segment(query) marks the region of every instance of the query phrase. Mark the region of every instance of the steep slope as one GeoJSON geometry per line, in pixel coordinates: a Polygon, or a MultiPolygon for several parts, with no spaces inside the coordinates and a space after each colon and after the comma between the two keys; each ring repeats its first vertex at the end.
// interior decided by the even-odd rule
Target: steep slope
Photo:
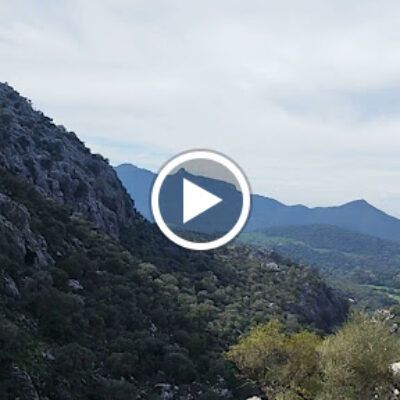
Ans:
{"type": "MultiPolygon", "coordinates": [[[[62,161],[55,161],[48,175],[40,169],[40,154],[47,157],[49,151],[34,147],[35,151],[25,153],[18,148],[19,127],[30,106],[18,97],[23,104],[8,112],[8,106],[1,109],[0,115],[12,114],[12,123],[0,116],[1,148],[7,168],[0,168],[0,398],[8,400],[17,398],[66,400],[75,399],[117,400],[148,399],[245,399],[243,383],[237,381],[229,364],[223,360],[222,352],[251,326],[277,316],[292,330],[307,326],[320,332],[330,330],[346,317],[347,304],[319,278],[313,270],[295,265],[269,250],[257,250],[244,246],[229,246],[214,252],[200,253],[180,249],[163,237],[155,226],[136,214],[123,208],[132,205],[115,174],[105,162],[86,151],[83,157],[81,144],[77,144],[76,155],[70,146],[71,134],[64,132],[67,138],[63,141],[61,132],[51,124],[42,132],[41,141],[51,142],[54,134],[61,142],[62,161]],[[100,182],[89,173],[85,176],[88,196],[78,201],[67,196],[76,175],[74,164],[81,156],[84,162],[100,162],[102,167],[100,182]],[[103,190],[121,206],[122,216],[118,216],[102,199],[103,190]],[[34,164],[37,175],[31,174],[12,160],[12,150],[23,164],[34,164]],[[99,204],[99,216],[84,212],[92,200],[99,204]],[[51,190],[61,182],[68,182],[61,196],[51,190]],[[55,180],[50,186],[42,182],[42,175],[55,180]],[[100,183],[105,185],[101,190],[97,190],[100,183]]],[[[23,127],[23,137],[35,136],[34,128],[23,127]]],[[[80,165],[79,173],[87,171],[80,165]]]]}
{"type": "MultiPolygon", "coordinates": [[[[250,217],[245,229],[247,231],[256,231],[277,226],[302,225],[311,225],[318,224],[331,225],[388,240],[400,241],[400,220],[391,216],[372,206],[364,200],[359,200],[335,207],[323,207],[309,208],[302,205],[288,206],[273,199],[258,195],[253,195],[250,217]]],[[[140,196],[135,194],[135,184],[151,193],[151,184],[155,177],[153,173],[147,170],[141,169],[128,164],[124,164],[115,168],[121,180],[134,200],[136,201],[136,197],[145,198],[141,192],[140,196]]],[[[141,202],[137,209],[151,218],[151,214],[148,202],[141,202]]]]}
{"type": "Polygon", "coordinates": [[[34,185],[41,193],[54,199],[70,205],[84,216],[95,223],[107,233],[117,236],[121,226],[133,223],[134,219],[134,211],[132,202],[105,159],[99,155],[93,155],[76,136],[73,132],[67,132],[64,127],[55,125],[51,120],[40,112],[33,109],[29,101],[21,96],[7,84],[0,83],[0,166],[13,171],[26,181],[34,185]]]}

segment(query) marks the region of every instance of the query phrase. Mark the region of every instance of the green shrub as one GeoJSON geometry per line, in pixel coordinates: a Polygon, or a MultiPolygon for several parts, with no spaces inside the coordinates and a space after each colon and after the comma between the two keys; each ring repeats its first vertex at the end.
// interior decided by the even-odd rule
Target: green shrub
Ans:
{"type": "Polygon", "coordinates": [[[137,369],[138,358],[136,354],[132,352],[124,352],[120,353],[113,353],[106,359],[105,366],[113,378],[119,378],[123,377],[128,378],[131,376],[135,376],[135,373],[137,369]]]}
{"type": "Polygon", "coordinates": [[[277,400],[343,400],[390,399],[398,382],[389,365],[400,360],[400,337],[390,332],[390,323],[384,319],[356,313],[336,334],[327,337],[323,340],[312,333],[304,331],[290,335],[283,331],[283,325],[274,321],[256,327],[247,335],[241,338],[238,344],[231,347],[226,354],[227,359],[233,361],[241,375],[258,384],[269,398],[277,400]]]}
{"type": "Polygon", "coordinates": [[[336,334],[326,339],[321,348],[321,371],[324,377],[324,392],[323,399],[336,400],[380,398],[378,399],[386,399],[390,397],[395,384],[395,378],[390,368],[390,364],[400,361],[400,343],[399,336],[391,333],[389,322],[381,319],[372,318],[365,314],[355,314],[351,320],[336,334]]]}
{"type": "Polygon", "coordinates": [[[196,378],[196,374],[194,366],[192,362],[188,357],[181,353],[170,353],[165,356],[164,361],[164,369],[173,380],[178,383],[187,383],[192,382],[196,378]]]}

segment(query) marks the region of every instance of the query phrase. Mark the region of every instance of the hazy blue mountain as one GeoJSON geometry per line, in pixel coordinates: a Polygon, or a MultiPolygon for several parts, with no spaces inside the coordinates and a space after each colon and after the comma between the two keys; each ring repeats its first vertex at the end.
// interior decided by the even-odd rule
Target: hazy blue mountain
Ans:
{"type": "MultiPolygon", "coordinates": [[[[244,231],[258,231],[273,227],[293,225],[308,225],[321,224],[335,226],[388,240],[400,241],[400,220],[387,214],[371,205],[364,200],[357,200],[339,206],[310,208],[303,205],[288,206],[276,200],[259,195],[253,195],[251,213],[244,231]]],[[[118,176],[135,202],[137,209],[147,218],[152,220],[149,201],[152,182],[156,175],[150,171],[127,164],[123,164],[115,168],[118,176]]],[[[216,180],[216,186],[227,184],[216,180]]],[[[236,189],[231,187],[232,192],[236,189]]]]}
{"type": "Polygon", "coordinates": [[[209,235],[213,235],[228,232],[232,229],[240,215],[242,206],[242,197],[239,191],[231,184],[226,182],[192,174],[183,169],[181,169],[174,174],[168,176],[162,186],[160,193],[160,208],[164,219],[173,231],[180,232],[185,231],[205,233],[209,235]],[[199,218],[195,218],[183,224],[183,182],[185,179],[201,187],[219,197],[222,201],[210,209],[199,218]]]}
{"type": "Polygon", "coordinates": [[[257,195],[254,195],[251,216],[247,226],[247,230],[261,230],[275,226],[300,225],[320,224],[331,225],[374,236],[384,239],[400,241],[400,220],[391,216],[376,208],[364,200],[356,200],[339,206],[310,208],[302,205],[288,206],[272,199],[257,195]]]}
{"type": "Polygon", "coordinates": [[[135,207],[147,220],[153,221],[150,204],[150,195],[153,182],[156,176],[157,175],[148,170],[137,167],[131,164],[122,164],[115,168],[115,170],[119,178],[124,185],[131,197],[135,199],[135,207]]]}
{"type": "MultiPolygon", "coordinates": [[[[168,177],[166,181],[165,190],[161,192],[161,196],[165,196],[165,200],[161,202],[163,210],[162,212],[170,226],[174,226],[178,230],[187,230],[212,234],[219,231],[228,231],[231,227],[232,215],[240,214],[241,206],[241,198],[240,194],[232,184],[223,181],[195,175],[194,175],[182,169],[168,177]],[[207,212],[207,218],[195,219],[183,225],[181,224],[182,204],[182,194],[176,197],[176,193],[182,193],[182,189],[183,177],[211,192],[224,200],[207,212]]],[[[148,170],[140,168],[130,164],[123,164],[115,168],[118,176],[123,183],[129,194],[135,199],[135,206],[147,220],[153,221],[150,204],[151,189],[156,175],[148,170]]]]}

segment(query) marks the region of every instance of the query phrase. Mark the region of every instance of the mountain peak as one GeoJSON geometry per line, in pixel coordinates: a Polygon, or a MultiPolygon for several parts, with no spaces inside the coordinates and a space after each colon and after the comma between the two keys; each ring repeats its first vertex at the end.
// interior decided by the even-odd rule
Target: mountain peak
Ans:
{"type": "Polygon", "coordinates": [[[373,207],[373,206],[364,199],[356,199],[356,200],[348,202],[349,203],[345,203],[348,205],[353,204],[353,205],[357,205],[373,207]]]}
{"type": "MultiPolygon", "coordinates": [[[[252,195],[252,208],[250,217],[245,228],[246,231],[255,231],[278,226],[323,224],[335,226],[357,232],[389,240],[400,241],[400,221],[378,209],[363,199],[358,199],[338,206],[309,208],[303,205],[288,206],[276,200],[258,195],[252,195]]],[[[146,176],[138,170],[134,175],[124,174],[122,169],[117,168],[117,172],[138,206],[138,210],[142,212],[147,218],[152,219],[148,200],[152,182],[156,175],[151,173],[146,176]]],[[[181,176],[190,176],[190,173],[182,168],[175,173],[181,176]]],[[[228,189],[225,181],[214,180],[213,184],[219,187],[224,186],[228,189]]],[[[212,179],[203,177],[196,177],[196,179],[212,179]]]]}

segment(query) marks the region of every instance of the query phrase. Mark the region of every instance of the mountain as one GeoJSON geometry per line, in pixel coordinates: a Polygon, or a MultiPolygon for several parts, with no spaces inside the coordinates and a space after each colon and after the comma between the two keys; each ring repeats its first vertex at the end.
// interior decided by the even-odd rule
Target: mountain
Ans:
{"type": "Polygon", "coordinates": [[[278,317],[292,332],[306,326],[320,333],[331,331],[346,318],[348,304],[338,293],[327,286],[313,269],[300,266],[278,255],[275,251],[233,244],[214,251],[199,253],[179,248],[164,237],[155,225],[150,223],[134,210],[132,202],[115,173],[102,156],[92,154],[74,134],[54,124],[8,85],[0,83],[0,399],[46,400],[94,399],[98,400],[169,399],[242,399],[259,391],[236,378],[231,364],[224,360],[223,353],[239,336],[258,323],[278,317]]]}
{"type": "Polygon", "coordinates": [[[0,166],[11,171],[28,183],[32,184],[42,194],[69,205],[85,217],[92,221],[108,233],[116,237],[119,233],[120,227],[134,222],[135,217],[132,202],[113,170],[101,155],[92,155],[89,151],[73,132],[68,132],[64,127],[54,125],[51,120],[39,111],[34,110],[29,102],[10,87],[0,83],[0,166]]]}
{"type": "MultiPolygon", "coordinates": [[[[272,227],[296,225],[313,225],[317,224],[330,225],[392,241],[400,241],[400,220],[387,214],[371,205],[364,200],[357,200],[339,206],[310,208],[303,205],[289,206],[270,198],[252,194],[252,205],[249,219],[244,231],[260,231],[272,227]]],[[[147,191],[147,195],[140,194],[139,199],[149,199],[152,182],[155,178],[155,174],[147,170],[139,169],[131,164],[123,164],[115,168],[117,174],[131,196],[136,202],[135,185],[147,191]]],[[[149,201],[142,201],[137,204],[137,209],[151,220],[151,213],[149,201]]],[[[220,181],[216,180],[215,185],[225,185],[220,181]]],[[[237,190],[231,187],[232,194],[237,190]]]]}
{"type": "Polygon", "coordinates": [[[246,230],[260,230],[274,226],[301,225],[319,224],[332,225],[389,240],[393,240],[400,241],[400,220],[395,218],[372,206],[364,200],[358,200],[347,203],[343,205],[332,207],[323,207],[309,208],[302,205],[288,206],[271,199],[255,195],[253,198],[253,204],[251,216],[246,230]]]}
{"type": "Polygon", "coordinates": [[[231,230],[240,214],[242,206],[242,198],[240,192],[237,191],[234,185],[221,180],[217,180],[191,174],[184,169],[180,169],[175,173],[167,176],[161,189],[159,199],[160,207],[163,217],[167,223],[172,229],[180,232],[184,231],[194,232],[198,232],[209,235],[214,235],[223,232],[227,232],[231,230]],[[209,209],[203,218],[196,218],[185,223],[182,222],[183,199],[183,183],[185,179],[209,191],[214,195],[221,199],[221,202],[209,209]],[[177,197],[177,193],[182,194],[177,197]]]}
{"type": "Polygon", "coordinates": [[[400,288],[400,243],[389,241],[337,227],[328,225],[295,225],[291,226],[269,228],[261,232],[248,232],[240,234],[239,241],[245,243],[274,249],[297,262],[309,264],[317,268],[324,277],[344,288],[353,285],[350,291],[354,297],[367,297],[371,299],[377,296],[382,303],[381,306],[393,303],[393,299],[397,296],[400,288]],[[363,293],[359,293],[360,289],[359,285],[364,286],[363,293]],[[382,296],[385,292],[388,296],[382,296]],[[388,301],[391,296],[392,301],[388,301]],[[378,296],[376,291],[380,292],[378,296]]]}
{"type": "Polygon", "coordinates": [[[148,170],[137,167],[131,164],[120,164],[115,170],[119,178],[123,183],[130,195],[135,194],[135,206],[146,219],[153,222],[153,219],[150,204],[150,195],[153,183],[156,176],[155,174],[148,170]]]}

